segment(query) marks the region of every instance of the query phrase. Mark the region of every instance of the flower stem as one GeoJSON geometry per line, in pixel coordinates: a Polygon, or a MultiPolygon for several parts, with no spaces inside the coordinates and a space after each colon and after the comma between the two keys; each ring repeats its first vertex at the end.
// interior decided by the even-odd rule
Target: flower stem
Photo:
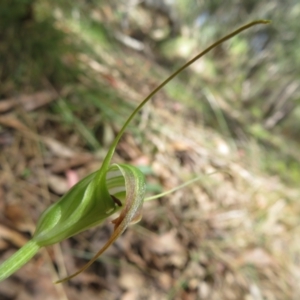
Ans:
{"type": "Polygon", "coordinates": [[[10,257],[0,266],[0,281],[4,280],[16,271],[22,266],[26,263],[37,253],[40,248],[40,246],[34,241],[32,240],[28,242],[10,257]]]}

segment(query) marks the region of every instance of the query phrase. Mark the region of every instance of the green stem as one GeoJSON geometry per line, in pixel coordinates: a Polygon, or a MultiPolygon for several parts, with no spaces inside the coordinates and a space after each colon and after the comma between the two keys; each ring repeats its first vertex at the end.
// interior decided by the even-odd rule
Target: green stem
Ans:
{"type": "Polygon", "coordinates": [[[149,94],[140,104],[133,112],[129,117],[119,132],[113,143],[110,148],[104,160],[102,165],[104,169],[108,167],[116,147],[126,128],[131,121],[140,109],[160,90],[169,82],[181,72],[192,64],[207,53],[217,46],[221,44],[225,41],[229,39],[243,31],[253,26],[260,24],[268,24],[271,22],[268,20],[256,20],[245,25],[241,27],[229,34],[220,39],[207,48],[185,64],[166,79],[149,94]]]}
{"type": "Polygon", "coordinates": [[[16,271],[26,263],[39,251],[40,247],[36,242],[32,240],[28,242],[21,248],[5,261],[0,267],[0,281],[4,280],[16,271]]]}
{"type": "Polygon", "coordinates": [[[204,177],[212,175],[218,173],[218,171],[216,171],[211,173],[198,176],[197,177],[190,180],[172,189],[156,195],[148,197],[144,199],[145,202],[148,201],[154,200],[162,197],[174,192],[183,188],[197,181],[198,181],[204,177]]]}

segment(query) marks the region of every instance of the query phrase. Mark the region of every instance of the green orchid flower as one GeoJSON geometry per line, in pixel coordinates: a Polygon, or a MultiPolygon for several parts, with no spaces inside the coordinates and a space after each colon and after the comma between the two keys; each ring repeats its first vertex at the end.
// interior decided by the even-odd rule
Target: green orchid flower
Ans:
{"type": "Polygon", "coordinates": [[[145,178],[142,172],[135,167],[124,164],[111,164],[111,160],[118,143],[128,125],[140,109],[163,87],[183,70],[189,66],[212,49],[239,33],[257,24],[266,24],[270,21],[262,20],[258,20],[245,25],[228,35],[220,39],[188,62],[175,72],[150,93],[133,112],[124,124],[111,146],[99,170],[85,177],[74,186],[58,201],[45,210],[38,221],[35,232],[31,240],[3,263],[0,267],[0,281],[4,280],[20,268],[34,256],[38,252],[40,248],[58,243],[87,229],[98,225],[115,213],[120,211],[120,215],[113,221],[114,225],[114,232],[108,241],[90,261],[82,268],[72,275],[56,282],[58,283],[63,282],[72,278],[90,266],[126,229],[128,225],[139,221],[141,218],[143,202],[152,200],[174,191],[194,182],[199,179],[198,177],[170,191],[151,197],[145,198],[145,178]]]}

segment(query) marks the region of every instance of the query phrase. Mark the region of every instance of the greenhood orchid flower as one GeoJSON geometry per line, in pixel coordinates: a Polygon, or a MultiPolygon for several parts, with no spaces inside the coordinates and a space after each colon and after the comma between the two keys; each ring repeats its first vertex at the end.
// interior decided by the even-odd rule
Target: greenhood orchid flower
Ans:
{"type": "Polygon", "coordinates": [[[62,282],[70,279],[89,267],[126,229],[128,225],[137,222],[141,219],[143,201],[152,200],[194,182],[197,178],[190,181],[179,187],[165,193],[147,198],[145,198],[145,180],[144,176],[139,169],[129,165],[123,164],[110,164],[114,152],[119,141],[128,125],[140,109],[163,87],[183,70],[215,47],[239,33],[257,24],[266,24],[270,21],[258,20],[241,27],[235,31],[219,40],[188,62],[169,77],[150,93],[133,112],[125,123],[112,144],[99,170],[85,177],[68,191],[60,200],[53,204],[43,212],[37,224],[35,232],[31,240],[3,263],[0,267],[0,281],[5,279],[19,269],[35,255],[41,247],[52,245],[77,234],[82,231],[100,224],[105,220],[116,212],[120,211],[120,215],[113,221],[114,225],[114,232],[108,241],[90,261],[76,273],[57,282],[62,282]]]}

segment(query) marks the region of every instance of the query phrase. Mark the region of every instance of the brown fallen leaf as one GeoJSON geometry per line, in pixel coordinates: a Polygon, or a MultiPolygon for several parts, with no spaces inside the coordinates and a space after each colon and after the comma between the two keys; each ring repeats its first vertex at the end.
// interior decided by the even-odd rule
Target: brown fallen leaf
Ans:
{"type": "Polygon", "coordinates": [[[49,149],[53,153],[59,157],[71,158],[77,153],[68,147],[62,143],[52,138],[46,137],[42,137],[38,135],[33,132],[25,125],[19,120],[15,117],[11,115],[6,115],[4,116],[0,116],[0,124],[14,129],[26,134],[27,137],[43,142],[49,149]]]}
{"type": "Polygon", "coordinates": [[[77,153],[62,143],[52,138],[48,137],[42,137],[42,140],[52,153],[59,157],[67,158],[71,158],[77,153]]]}
{"type": "Polygon", "coordinates": [[[61,195],[62,195],[68,191],[69,189],[68,183],[66,179],[63,177],[51,174],[50,173],[47,177],[48,184],[51,190],[53,190],[56,194],[61,195]]]}
{"type": "Polygon", "coordinates": [[[27,241],[27,240],[24,236],[17,232],[4,226],[0,224],[0,238],[10,241],[13,244],[18,247],[22,247],[27,241]]]}
{"type": "Polygon", "coordinates": [[[136,270],[130,269],[127,267],[125,266],[121,268],[121,271],[119,277],[119,286],[128,291],[136,291],[140,289],[146,284],[145,279],[141,274],[140,272],[136,270]]]}
{"type": "Polygon", "coordinates": [[[0,112],[5,112],[9,110],[15,106],[16,104],[16,102],[14,101],[11,100],[13,99],[8,99],[4,100],[1,100],[0,105],[0,112]]]}
{"type": "Polygon", "coordinates": [[[18,130],[22,132],[29,133],[31,133],[29,128],[26,126],[24,124],[14,117],[10,115],[0,116],[0,124],[1,124],[8,127],[18,130]]]}
{"type": "Polygon", "coordinates": [[[151,252],[155,255],[152,255],[151,260],[156,267],[160,269],[170,265],[175,266],[178,268],[182,268],[186,262],[187,256],[184,248],[177,238],[176,235],[176,230],[172,230],[170,231],[158,236],[151,236],[146,242],[143,250],[145,253],[149,251],[151,254],[151,252]]]}
{"type": "Polygon", "coordinates": [[[274,265],[274,261],[272,258],[264,249],[260,248],[255,248],[245,252],[238,260],[238,265],[243,266],[241,265],[249,264],[256,265],[254,266],[260,267],[264,267],[272,265],[274,265]]]}
{"type": "Polygon", "coordinates": [[[123,151],[126,156],[131,160],[133,160],[137,157],[143,156],[141,151],[137,146],[136,142],[132,136],[130,135],[125,135],[124,139],[120,141],[120,142],[118,145],[118,149],[119,151],[123,151]]]}
{"type": "Polygon", "coordinates": [[[4,240],[0,239],[0,249],[1,251],[6,249],[9,248],[9,242],[7,242],[4,240]]]}
{"type": "Polygon", "coordinates": [[[16,204],[9,204],[11,205],[6,205],[4,209],[4,213],[7,219],[13,224],[14,228],[18,229],[20,231],[29,232],[33,232],[35,228],[35,225],[31,222],[25,209],[16,204]]]}
{"type": "Polygon", "coordinates": [[[74,156],[69,159],[59,159],[55,160],[53,164],[50,169],[52,173],[61,173],[65,171],[67,171],[73,168],[77,168],[90,162],[94,160],[95,159],[93,155],[84,153],[80,153],[82,154],[74,154],[74,156]]]}
{"type": "Polygon", "coordinates": [[[26,111],[30,111],[34,110],[51,102],[54,101],[57,97],[54,93],[48,90],[44,90],[46,91],[42,91],[31,94],[20,95],[15,97],[10,98],[1,100],[0,105],[0,112],[5,112],[19,105],[23,106],[21,107],[26,111]]]}
{"type": "Polygon", "coordinates": [[[165,233],[161,235],[159,235],[151,236],[147,242],[149,249],[153,252],[161,255],[173,253],[180,253],[184,251],[183,247],[176,237],[176,233],[175,229],[165,233]]]}
{"type": "Polygon", "coordinates": [[[172,149],[175,153],[177,151],[184,152],[182,151],[187,151],[191,150],[191,146],[186,143],[187,142],[181,141],[176,141],[172,142],[169,146],[171,150],[172,149]]]}
{"type": "Polygon", "coordinates": [[[19,293],[19,289],[21,288],[21,283],[12,281],[11,280],[7,280],[7,281],[0,283],[0,294],[3,298],[4,299],[16,299],[17,294],[19,293]]]}
{"type": "Polygon", "coordinates": [[[11,145],[13,143],[14,139],[13,135],[9,132],[7,131],[5,131],[0,133],[0,145],[11,145]]]}

